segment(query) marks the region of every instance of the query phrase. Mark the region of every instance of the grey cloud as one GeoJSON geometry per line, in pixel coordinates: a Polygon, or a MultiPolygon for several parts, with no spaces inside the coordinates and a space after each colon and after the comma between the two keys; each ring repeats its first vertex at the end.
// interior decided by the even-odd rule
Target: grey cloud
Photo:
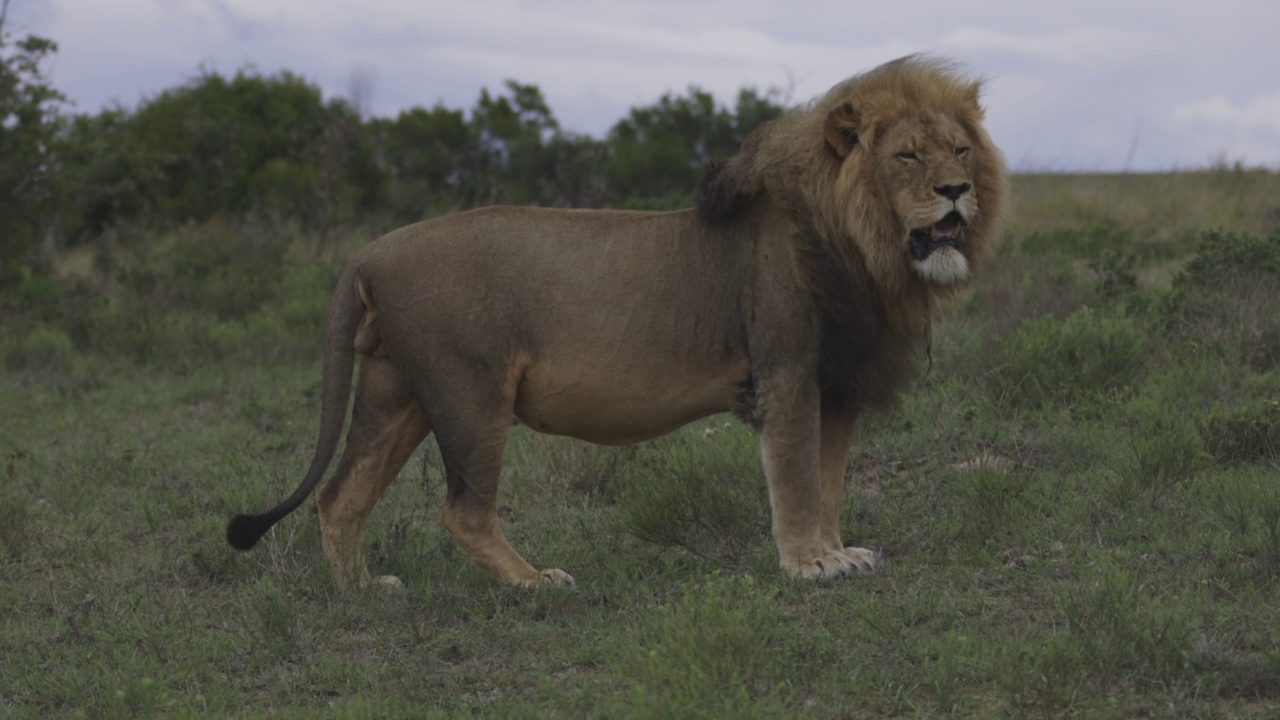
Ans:
{"type": "Polygon", "coordinates": [[[344,93],[357,70],[373,79],[372,111],[386,116],[413,105],[470,106],[483,85],[495,90],[506,77],[538,84],[566,129],[601,135],[632,106],[698,84],[727,102],[743,85],[764,88],[792,84],[796,102],[811,98],[845,76],[907,52],[930,51],[954,57],[989,80],[986,95],[992,131],[1016,166],[1032,169],[1087,170],[1152,169],[1199,166],[1223,156],[1250,164],[1280,165],[1280,84],[1269,69],[1280,66],[1280,52],[1270,36],[1280,24],[1280,5],[1271,0],[1241,0],[1212,7],[1185,0],[1081,0],[1070,3],[1029,3],[1012,0],[973,0],[961,14],[950,0],[906,0],[895,3],[852,3],[827,0],[629,0],[588,4],[566,0],[472,0],[465,2],[374,0],[348,5],[287,0],[112,0],[116,13],[103,13],[102,0],[51,0],[53,12],[35,0],[15,0],[14,14],[62,44],[54,66],[54,81],[88,112],[115,100],[130,103],[189,78],[204,64],[226,73],[251,63],[266,73],[288,68],[333,93],[344,93]]]}

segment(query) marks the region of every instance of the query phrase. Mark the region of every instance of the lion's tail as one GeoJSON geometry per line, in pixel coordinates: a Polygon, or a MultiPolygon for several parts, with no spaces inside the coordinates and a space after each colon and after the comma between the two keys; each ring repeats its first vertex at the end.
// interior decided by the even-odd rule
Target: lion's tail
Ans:
{"type": "Polygon", "coordinates": [[[321,423],[318,441],[311,465],[300,485],[287,499],[268,511],[253,515],[235,515],[228,524],[226,535],[228,543],[237,550],[248,551],[276,523],[297,508],[313,491],[333,458],[345,421],[354,365],[354,338],[362,316],[363,306],[358,296],[357,281],[357,268],[353,262],[344,272],[338,283],[331,306],[324,342],[323,382],[321,423]]]}

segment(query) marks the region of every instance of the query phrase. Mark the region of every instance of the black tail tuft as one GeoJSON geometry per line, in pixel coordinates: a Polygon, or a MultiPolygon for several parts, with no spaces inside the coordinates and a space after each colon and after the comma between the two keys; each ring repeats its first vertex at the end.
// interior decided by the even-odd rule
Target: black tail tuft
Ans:
{"type": "Polygon", "coordinates": [[[227,542],[234,548],[241,551],[250,550],[260,539],[280,518],[271,512],[258,515],[237,515],[229,522],[226,533],[227,542]]]}

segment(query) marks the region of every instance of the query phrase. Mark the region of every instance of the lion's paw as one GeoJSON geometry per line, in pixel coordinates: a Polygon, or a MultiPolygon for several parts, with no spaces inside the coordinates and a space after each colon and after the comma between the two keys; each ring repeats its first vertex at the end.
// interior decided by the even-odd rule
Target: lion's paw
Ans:
{"type": "Polygon", "coordinates": [[[532,579],[521,583],[524,587],[534,588],[549,587],[567,587],[571,588],[575,587],[575,582],[573,577],[568,573],[562,570],[553,568],[539,570],[536,579],[532,579]]]}
{"type": "Polygon", "coordinates": [[[806,562],[800,562],[785,568],[792,575],[806,579],[833,579],[873,573],[881,566],[882,562],[878,554],[868,549],[857,547],[848,547],[829,552],[806,562]]]}
{"type": "Polygon", "coordinates": [[[384,575],[373,579],[371,586],[379,591],[394,592],[399,592],[404,591],[405,587],[403,583],[397,576],[391,575],[384,575]]]}

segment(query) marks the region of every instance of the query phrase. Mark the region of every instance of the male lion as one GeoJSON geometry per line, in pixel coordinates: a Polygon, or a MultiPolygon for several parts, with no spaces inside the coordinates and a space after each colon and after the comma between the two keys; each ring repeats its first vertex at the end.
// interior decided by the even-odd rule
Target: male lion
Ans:
{"type": "Polygon", "coordinates": [[[981,123],[980,85],[943,61],[911,55],[842,82],[809,106],[792,110],[750,134],[736,157],[710,169],[699,187],[698,208],[673,212],[590,211],[511,207],[478,209],[408,226],[375,240],[354,257],[338,282],[325,339],[321,428],[313,461],[299,488],[275,509],[232,519],[226,534],[232,547],[247,549],[311,493],[330,462],[343,427],[356,352],[362,355],[351,426],[340,467],[317,497],[323,545],[339,586],[346,592],[371,583],[361,548],[368,515],[389,483],[429,432],[435,431],[448,478],[443,523],[481,569],[504,582],[528,586],[573,582],[562,569],[534,569],[505,540],[495,511],[504,448],[512,413],[534,430],[606,444],[632,443],[656,437],[710,414],[734,411],[758,429],[780,563],[787,574],[825,579],[874,570],[876,554],[842,543],[839,520],[848,450],[857,416],[891,404],[910,378],[927,336],[934,304],[967,280],[996,239],[1006,191],[1006,168],[981,123]]]}

